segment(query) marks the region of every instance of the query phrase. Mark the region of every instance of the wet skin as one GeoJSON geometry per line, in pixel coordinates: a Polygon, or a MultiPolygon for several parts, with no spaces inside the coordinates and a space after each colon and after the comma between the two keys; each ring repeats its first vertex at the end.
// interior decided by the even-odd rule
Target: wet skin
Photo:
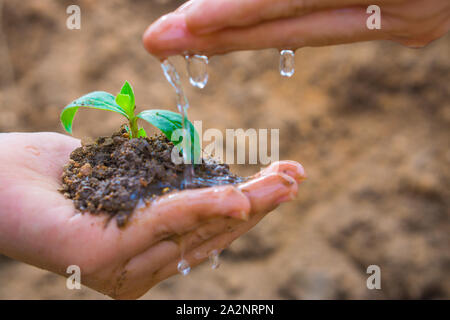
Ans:
{"type": "Polygon", "coordinates": [[[77,212],[71,200],[66,199],[58,190],[63,166],[68,160],[70,152],[80,145],[80,141],[69,136],[53,133],[0,133],[0,253],[47,270],[66,276],[66,270],[69,265],[78,265],[81,269],[81,280],[84,285],[114,298],[127,299],[138,298],[159,282],[177,273],[177,264],[182,253],[192,267],[207,259],[212,250],[226,248],[234,240],[246,232],[281,203],[293,199],[297,193],[298,185],[306,177],[302,166],[294,161],[283,161],[275,163],[253,176],[251,180],[238,186],[224,186],[184,191],[163,196],[146,208],[135,211],[125,229],[118,229],[115,223],[110,223],[105,227],[105,215],[96,216],[77,212]]]}

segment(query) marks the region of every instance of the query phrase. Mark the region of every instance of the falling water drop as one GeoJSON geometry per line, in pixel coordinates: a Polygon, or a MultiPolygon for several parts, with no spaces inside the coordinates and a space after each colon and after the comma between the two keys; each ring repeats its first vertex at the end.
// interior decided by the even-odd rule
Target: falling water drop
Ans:
{"type": "Polygon", "coordinates": [[[279,68],[281,76],[286,77],[290,77],[294,74],[295,70],[295,55],[294,51],[290,50],[282,50],[280,53],[280,63],[279,68]]]}
{"type": "MultiPolygon", "coordinates": [[[[187,136],[186,135],[185,121],[187,118],[187,109],[189,108],[189,104],[186,96],[183,91],[181,84],[179,75],[174,67],[171,62],[167,59],[162,62],[161,66],[165,76],[168,81],[176,91],[177,107],[179,112],[182,116],[182,123],[183,137],[187,136]]],[[[191,161],[189,152],[183,152],[183,158],[185,165],[186,163],[184,174],[184,182],[183,184],[185,188],[190,185],[194,176],[194,170],[193,165],[189,164],[191,161]]],[[[185,141],[189,141],[189,139],[182,139],[185,141]]],[[[188,147],[183,149],[189,149],[188,147]]]]}
{"type": "Polygon", "coordinates": [[[202,89],[205,87],[208,81],[208,72],[207,68],[208,64],[208,57],[201,55],[194,55],[185,57],[187,66],[187,71],[189,76],[189,80],[191,84],[195,87],[202,89]]]}
{"type": "Polygon", "coordinates": [[[209,260],[211,264],[211,268],[213,269],[217,269],[220,265],[219,255],[219,251],[218,250],[214,250],[210,252],[209,256],[209,260]]]}
{"type": "Polygon", "coordinates": [[[191,268],[188,262],[184,259],[183,259],[179,261],[177,268],[180,273],[184,276],[188,275],[190,272],[191,268]]]}
{"type": "MultiPolygon", "coordinates": [[[[179,75],[172,63],[166,58],[161,65],[165,76],[168,81],[176,91],[177,102],[177,106],[180,113],[184,116],[186,112],[189,107],[189,104],[185,95],[182,89],[179,75]]],[[[184,120],[183,123],[184,126],[184,120]]]]}

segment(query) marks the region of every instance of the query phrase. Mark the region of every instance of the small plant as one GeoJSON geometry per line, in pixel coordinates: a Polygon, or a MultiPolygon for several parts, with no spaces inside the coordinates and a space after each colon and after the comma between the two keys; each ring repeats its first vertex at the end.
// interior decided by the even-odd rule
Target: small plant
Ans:
{"type": "MultiPolygon", "coordinates": [[[[183,141],[184,134],[175,131],[183,129],[183,116],[178,113],[166,110],[153,109],[151,110],[145,110],[136,115],[135,112],[135,98],[133,90],[130,84],[126,81],[121,90],[116,97],[109,93],[101,91],[92,92],[77,99],[65,107],[61,113],[60,118],[65,129],[68,133],[72,133],[72,123],[75,115],[80,107],[91,108],[112,111],[120,114],[127,118],[128,122],[126,128],[129,134],[130,139],[137,138],[146,138],[147,134],[144,129],[139,127],[137,122],[139,118],[144,120],[155,126],[171,141],[177,146],[183,141]]],[[[185,130],[186,135],[190,142],[191,155],[189,158],[196,164],[200,156],[200,149],[198,133],[192,123],[186,118],[184,118],[185,130]]]]}

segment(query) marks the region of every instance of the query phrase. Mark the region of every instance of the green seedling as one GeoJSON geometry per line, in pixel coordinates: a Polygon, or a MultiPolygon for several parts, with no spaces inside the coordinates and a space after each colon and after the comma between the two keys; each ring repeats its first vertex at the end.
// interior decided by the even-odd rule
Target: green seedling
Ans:
{"type": "Polygon", "coordinates": [[[137,138],[144,138],[148,136],[143,127],[138,127],[138,119],[143,119],[159,129],[165,136],[184,152],[183,148],[180,147],[185,135],[187,138],[187,146],[191,146],[188,158],[194,163],[198,163],[201,153],[198,133],[192,123],[185,117],[184,122],[185,132],[176,131],[183,129],[183,117],[181,114],[167,110],[154,109],[141,111],[139,114],[135,114],[135,98],[133,90],[130,84],[126,81],[121,90],[117,96],[101,91],[92,92],[77,99],[65,107],[62,111],[60,117],[63,126],[68,133],[72,134],[72,123],[75,115],[80,107],[112,111],[123,115],[128,121],[127,129],[130,139],[137,138]]]}

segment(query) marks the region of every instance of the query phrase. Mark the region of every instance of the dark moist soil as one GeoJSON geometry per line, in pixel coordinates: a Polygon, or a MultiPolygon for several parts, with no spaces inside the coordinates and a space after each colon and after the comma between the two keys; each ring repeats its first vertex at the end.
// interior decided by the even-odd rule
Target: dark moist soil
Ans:
{"type": "Polygon", "coordinates": [[[171,155],[174,145],[164,135],[157,135],[147,138],[129,139],[126,130],[122,129],[110,137],[99,137],[94,143],[88,144],[82,143],[82,147],[77,148],[71,153],[69,162],[64,167],[61,192],[68,198],[73,200],[76,208],[82,212],[89,212],[93,214],[107,213],[111,219],[115,217],[118,226],[123,227],[136,207],[145,206],[159,195],[176,190],[207,187],[214,185],[231,184],[242,182],[246,178],[239,177],[231,173],[228,165],[218,163],[213,159],[202,159],[202,163],[194,166],[195,174],[189,185],[185,185],[185,174],[186,164],[174,164],[171,160],[171,155]]]}

